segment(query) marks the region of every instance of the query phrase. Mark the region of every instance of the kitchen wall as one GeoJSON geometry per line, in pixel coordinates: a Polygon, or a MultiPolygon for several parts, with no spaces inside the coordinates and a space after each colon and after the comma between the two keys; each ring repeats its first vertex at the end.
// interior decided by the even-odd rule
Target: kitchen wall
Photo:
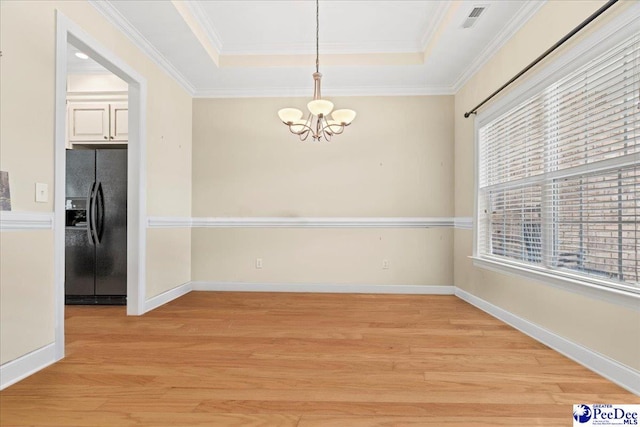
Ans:
{"type": "MultiPolygon", "coordinates": [[[[191,97],[86,2],[54,1],[1,1],[0,6],[0,48],[2,52],[0,112],[0,169],[9,172],[13,212],[20,214],[33,213],[52,214],[54,195],[54,113],[56,8],[144,77],[148,84],[147,115],[147,215],[152,216],[191,216],[191,97]],[[39,203],[34,202],[34,186],[36,182],[49,184],[49,202],[39,203]]],[[[0,238],[2,251],[0,331],[0,365],[52,343],[55,335],[53,261],[53,229],[2,231],[0,238]]],[[[149,232],[147,243],[147,268],[155,272],[147,279],[147,298],[158,294],[190,280],[190,263],[191,233],[189,229],[154,229],[149,232]],[[185,252],[173,257],[163,249],[168,246],[185,252]]],[[[3,224],[9,216],[1,213],[3,224]]]]}
{"type": "MultiPolygon", "coordinates": [[[[635,369],[640,369],[640,307],[636,310],[558,289],[542,283],[490,271],[472,266],[472,230],[456,229],[454,241],[454,283],[459,288],[569,340],[635,369]]],[[[539,11],[506,45],[455,95],[455,215],[463,217],[473,216],[474,192],[474,118],[463,118],[463,113],[473,107],[514,75],[601,6],[604,1],[549,1],[539,11]]],[[[568,44],[567,48],[574,44],[615,15],[622,13],[633,2],[619,2],[585,32],[568,44]]],[[[562,49],[547,60],[545,64],[562,53],[562,49]]],[[[535,75],[535,70],[527,76],[535,75]]]]}
{"type": "MultiPolygon", "coordinates": [[[[358,114],[353,124],[330,143],[300,143],[277,118],[277,110],[291,105],[306,111],[307,98],[195,99],[193,106],[193,217],[345,217],[452,217],[453,210],[453,96],[379,97],[329,97],[338,108],[353,108],[358,114]]],[[[453,233],[450,228],[408,229],[390,228],[343,228],[268,229],[254,228],[194,228],[192,245],[192,276],[195,281],[302,284],[313,283],[334,284],[453,285],[453,274],[451,258],[453,233]],[[255,269],[256,258],[263,258],[263,269],[255,269]],[[382,270],[383,259],[389,260],[389,269],[382,270]]]]}

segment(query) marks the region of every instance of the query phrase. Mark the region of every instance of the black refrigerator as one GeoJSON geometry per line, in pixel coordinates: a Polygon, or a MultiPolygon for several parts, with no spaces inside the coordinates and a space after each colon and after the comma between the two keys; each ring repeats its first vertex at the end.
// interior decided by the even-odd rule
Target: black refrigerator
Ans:
{"type": "Polygon", "coordinates": [[[75,149],[66,151],[66,211],[65,244],[65,304],[97,304],[126,305],[127,277],[127,149],[75,149]]]}

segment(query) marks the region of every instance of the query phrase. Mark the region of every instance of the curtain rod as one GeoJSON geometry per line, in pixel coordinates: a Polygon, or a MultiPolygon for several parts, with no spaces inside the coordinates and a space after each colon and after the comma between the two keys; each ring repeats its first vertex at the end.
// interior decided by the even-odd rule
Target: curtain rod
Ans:
{"type": "Polygon", "coordinates": [[[472,114],[477,114],[477,110],[528,71],[554,51],[590,23],[619,0],[610,0],[572,30],[541,55],[523,69],[506,83],[490,95],[470,111],[463,114],[466,119],[472,114]]]}

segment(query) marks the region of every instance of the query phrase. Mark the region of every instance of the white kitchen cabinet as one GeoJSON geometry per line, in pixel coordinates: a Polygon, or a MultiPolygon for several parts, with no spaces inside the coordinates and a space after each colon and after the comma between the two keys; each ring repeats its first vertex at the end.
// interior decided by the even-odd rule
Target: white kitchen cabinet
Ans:
{"type": "Polygon", "coordinates": [[[72,144],[95,144],[116,143],[120,144],[128,142],[128,103],[92,103],[76,102],[68,104],[68,141],[72,144]]]}

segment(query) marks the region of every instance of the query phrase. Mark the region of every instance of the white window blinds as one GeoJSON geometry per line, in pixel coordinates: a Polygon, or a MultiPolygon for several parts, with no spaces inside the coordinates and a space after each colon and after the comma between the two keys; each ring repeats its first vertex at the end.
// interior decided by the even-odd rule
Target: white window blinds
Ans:
{"type": "Polygon", "coordinates": [[[555,271],[564,272],[614,286],[640,291],[640,37],[636,35],[560,79],[479,129],[478,255],[555,271]]]}

